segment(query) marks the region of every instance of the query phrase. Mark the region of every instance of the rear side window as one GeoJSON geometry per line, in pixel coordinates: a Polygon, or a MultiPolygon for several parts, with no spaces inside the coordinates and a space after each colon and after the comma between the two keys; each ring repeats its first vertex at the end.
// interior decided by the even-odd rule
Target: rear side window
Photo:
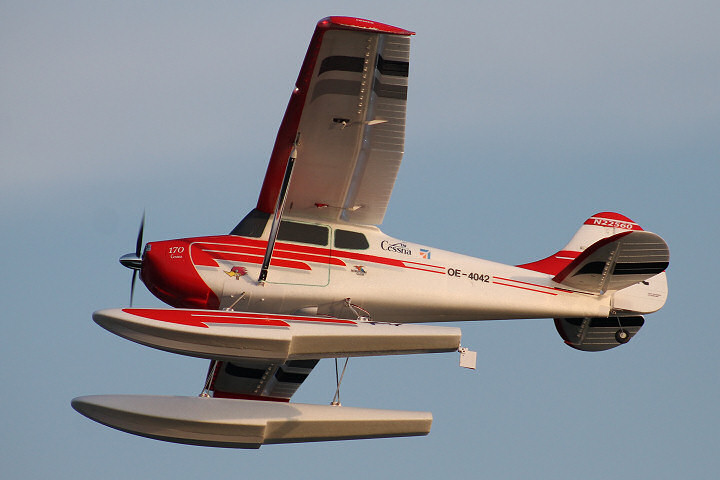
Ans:
{"type": "Polygon", "coordinates": [[[347,249],[355,249],[360,250],[369,248],[369,244],[364,234],[357,232],[338,229],[335,230],[334,245],[336,248],[347,249]]]}
{"type": "Polygon", "coordinates": [[[281,221],[277,238],[278,240],[312,244],[322,246],[327,246],[329,237],[329,228],[325,226],[287,221],[281,221]]]}

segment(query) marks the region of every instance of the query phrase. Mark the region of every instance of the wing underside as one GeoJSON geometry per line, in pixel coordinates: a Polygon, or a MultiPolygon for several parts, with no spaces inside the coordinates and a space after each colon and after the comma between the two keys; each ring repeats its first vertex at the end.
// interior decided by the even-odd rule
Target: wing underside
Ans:
{"type": "Polygon", "coordinates": [[[211,396],[221,398],[261,398],[281,400],[289,400],[307,377],[318,362],[317,358],[307,360],[291,360],[282,363],[262,360],[211,361],[209,374],[212,380],[207,389],[213,392],[211,396]]]}
{"type": "Polygon", "coordinates": [[[329,17],[318,24],[281,126],[278,135],[258,203],[258,209],[267,213],[273,213],[289,153],[297,140],[297,158],[288,192],[285,213],[290,216],[329,221],[343,220],[360,224],[380,224],[383,219],[403,154],[408,80],[410,32],[376,23],[366,25],[354,23],[357,19],[329,17]]]}

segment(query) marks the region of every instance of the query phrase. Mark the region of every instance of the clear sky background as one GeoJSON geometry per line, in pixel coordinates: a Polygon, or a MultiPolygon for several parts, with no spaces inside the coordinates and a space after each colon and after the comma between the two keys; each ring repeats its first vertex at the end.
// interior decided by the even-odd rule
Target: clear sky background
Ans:
{"type": "MultiPolygon", "coordinates": [[[[720,133],[720,2],[695,0],[406,2],[402,8],[386,1],[293,2],[27,2],[0,2],[0,243],[2,247],[0,365],[0,465],[2,478],[383,478],[636,479],[715,478],[720,468],[718,272],[720,133]],[[562,248],[586,217],[600,211],[618,211],[666,238],[671,250],[669,301],[627,346],[599,354],[577,352],[563,345],[550,320],[463,323],[463,343],[479,352],[476,373],[458,368],[456,354],[352,359],[341,391],[344,405],[431,411],[435,421],[428,437],[261,447],[259,451],[203,448],[165,443],[121,433],[90,421],[70,409],[70,400],[77,395],[121,393],[195,395],[201,390],[208,362],[148,349],[110,334],[91,322],[94,309],[127,306],[131,273],[116,262],[120,255],[132,251],[142,211],[147,210],[146,241],[228,232],[256,202],[272,144],[316,21],[327,15],[360,16],[415,30],[411,54],[406,153],[382,230],[390,235],[436,247],[512,264],[535,260],[562,248]]],[[[322,361],[293,400],[327,404],[333,396],[334,364],[322,361]]],[[[140,283],[135,305],[161,306],[140,283]]]]}

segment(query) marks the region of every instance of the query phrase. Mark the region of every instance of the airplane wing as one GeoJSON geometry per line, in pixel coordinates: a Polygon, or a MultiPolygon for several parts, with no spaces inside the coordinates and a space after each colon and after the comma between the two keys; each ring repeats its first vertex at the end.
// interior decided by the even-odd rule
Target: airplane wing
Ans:
{"type": "Polygon", "coordinates": [[[297,156],[286,200],[285,215],[310,219],[330,221],[342,220],[358,224],[381,224],[403,155],[406,109],[410,31],[375,22],[349,17],[329,17],[318,22],[276,139],[256,209],[269,214],[274,212],[291,149],[297,141],[297,156]]]}
{"type": "Polygon", "coordinates": [[[317,358],[306,360],[291,360],[283,362],[259,360],[210,361],[209,381],[206,390],[212,392],[212,397],[219,398],[268,399],[287,401],[291,398],[318,362],[317,358]]]}

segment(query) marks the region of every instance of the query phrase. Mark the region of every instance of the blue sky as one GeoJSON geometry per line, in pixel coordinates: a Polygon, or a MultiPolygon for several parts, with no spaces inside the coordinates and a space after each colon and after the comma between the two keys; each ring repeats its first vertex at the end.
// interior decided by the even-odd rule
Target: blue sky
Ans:
{"type": "MultiPolygon", "coordinates": [[[[717,256],[720,156],[720,3],[708,1],[637,1],[581,2],[553,0],[546,2],[415,2],[407,9],[376,2],[311,2],[248,6],[240,2],[5,2],[0,5],[0,218],[5,255],[0,278],[4,333],[0,338],[0,382],[4,387],[0,412],[0,460],[4,478],[220,477],[369,478],[436,478],[447,475],[495,478],[714,478],[718,468],[718,369],[717,256]],[[344,405],[431,411],[435,420],[429,437],[261,447],[259,451],[215,449],[168,444],[121,433],[87,420],[70,409],[70,399],[78,395],[116,393],[196,395],[202,387],[207,362],[148,349],[113,336],[91,322],[92,310],[127,305],[131,275],[116,260],[132,249],[143,208],[147,210],[146,241],[227,232],[256,202],[269,153],[316,20],[334,14],[365,17],[416,31],[411,54],[406,153],[382,230],[393,236],[513,265],[541,258],[561,248],[585,219],[598,211],[618,211],[664,237],[671,248],[670,299],[628,346],[599,354],[581,354],[564,346],[550,320],[463,323],[463,343],[479,352],[477,372],[458,369],[456,354],[351,360],[342,391],[344,405]]],[[[323,360],[295,397],[298,402],[327,403],[333,395],[333,363],[323,360]]],[[[135,305],[161,305],[139,284],[135,305]]]]}

